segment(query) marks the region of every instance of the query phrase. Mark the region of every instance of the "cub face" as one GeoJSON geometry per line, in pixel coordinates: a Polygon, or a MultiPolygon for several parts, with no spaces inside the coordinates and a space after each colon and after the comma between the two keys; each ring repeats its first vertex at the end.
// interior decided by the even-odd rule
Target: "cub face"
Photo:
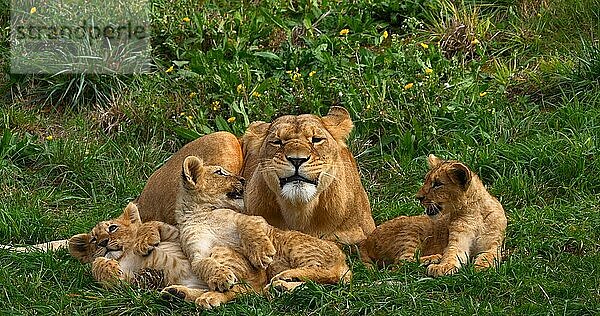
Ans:
{"type": "Polygon", "coordinates": [[[448,209],[448,205],[464,199],[464,195],[470,185],[473,174],[466,165],[457,161],[444,161],[433,155],[429,155],[428,160],[430,171],[426,174],[424,184],[418,192],[416,197],[426,209],[426,214],[433,217],[441,213],[448,209]]]}
{"type": "Polygon", "coordinates": [[[220,207],[230,207],[236,209],[240,207],[238,201],[242,198],[245,180],[241,177],[232,173],[220,166],[204,165],[203,161],[195,156],[187,156],[183,162],[182,175],[182,182],[183,192],[188,196],[198,200],[198,204],[211,203],[220,207]]]}
{"type": "Polygon", "coordinates": [[[138,210],[134,203],[129,203],[125,209],[122,215],[115,219],[98,223],[89,234],[79,234],[74,236],[69,239],[69,250],[72,256],[86,263],[91,262],[98,257],[105,257],[111,259],[118,259],[121,257],[124,245],[134,237],[141,222],[138,210]]]}
{"type": "Polygon", "coordinates": [[[327,188],[335,179],[335,164],[339,159],[341,149],[345,147],[345,141],[353,126],[349,114],[344,108],[334,107],[327,116],[320,118],[314,115],[307,114],[296,116],[284,116],[277,119],[271,124],[264,123],[260,126],[252,127],[257,130],[263,129],[265,137],[259,152],[260,162],[257,170],[262,174],[269,189],[288,201],[299,203],[306,203],[310,201],[327,188]]]}

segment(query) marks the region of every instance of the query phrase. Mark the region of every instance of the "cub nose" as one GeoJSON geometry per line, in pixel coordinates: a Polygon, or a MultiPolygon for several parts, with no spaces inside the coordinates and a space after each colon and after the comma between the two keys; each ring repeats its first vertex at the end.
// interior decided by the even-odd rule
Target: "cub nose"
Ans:
{"type": "Polygon", "coordinates": [[[417,194],[416,197],[419,201],[420,202],[422,203],[424,201],[425,197],[425,196],[421,194],[417,194]]]}
{"type": "Polygon", "coordinates": [[[292,157],[286,156],[286,159],[297,169],[304,163],[308,161],[310,157],[311,156],[305,157],[292,157]]]}
{"type": "Polygon", "coordinates": [[[98,246],[103,247],[107,247],[108,243],[108,239],[105,239],[101,241],[98,244],[98,246]]]}

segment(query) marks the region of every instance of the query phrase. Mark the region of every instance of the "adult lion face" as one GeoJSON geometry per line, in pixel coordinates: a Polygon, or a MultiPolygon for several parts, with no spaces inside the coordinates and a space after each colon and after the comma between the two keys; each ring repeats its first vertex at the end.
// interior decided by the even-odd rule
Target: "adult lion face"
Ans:
{"type": "Polygon", "coordinates": [[[262,130],[265,136],[259,151],[260,160],[257,169],[261,174],[270,190],[276,193],[281,198],[295,204],[305,204],[310,202],[336,180],[336,169],[341,149],[345,147],[345,141],[353,126],[348,112],[340,107],[332,107],[327,116],[321,118],[314,115],[307,114],[296,116],[282,116],[270,124],[260,122],[254,124],[253,128],[262,130]]]}

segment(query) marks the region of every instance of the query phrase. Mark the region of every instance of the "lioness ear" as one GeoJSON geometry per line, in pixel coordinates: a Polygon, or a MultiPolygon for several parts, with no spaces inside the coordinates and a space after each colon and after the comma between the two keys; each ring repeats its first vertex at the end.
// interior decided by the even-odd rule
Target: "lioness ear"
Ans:
{"type": "Polygon", "coordinates": [[[182,179],[184,187],[188,189],[193,189],[197,187],[204,179],[204,175],[205,171],[203,161],[195,156],[189,156],[184,159],[182,170],[182,179]]]}
{"type": "Polygon", "coordinates": [[[139,211],[135,203],[131,202],[126,206],[126,207],[123,214],[123,218],[128,221],[132,224],[141,223],[141,219],[139,213],[139,211]]]}
{"type": "Polygon", "coordinates": [[[257,121],[250,124],[240,140],[240,143],[242,147],[242,152],[245,154],[252,152],[257,152],[266,136],[267,136],[270,123],[266,123],[261,121],[257,121]]]}
{"type": "Polygon", "coordinates": [[[433,169],[440,165],[442,162],[442,160],[434,155],[432,154],[430,154],[427,159],[428,160],[428,164],[430,169],[433,169]]]}
{"type": "Polygon", "coordinates": [[[327,115],[321,118],[322,122],[331,135],[338,141],[346,141],[353,127],[353,123],[350,116],[349,112],[345,108],[338,106],[332,106],[327,115]]]}
{"type": "Polygon", "coordinates": [[[465,165],[461,163],[456,163],[452,164],[449,170],[450,170],[452,181],[456,182],[457,183],[463,187],[467,187],[471,180],[472,176],[470,169],[465,165]]]}

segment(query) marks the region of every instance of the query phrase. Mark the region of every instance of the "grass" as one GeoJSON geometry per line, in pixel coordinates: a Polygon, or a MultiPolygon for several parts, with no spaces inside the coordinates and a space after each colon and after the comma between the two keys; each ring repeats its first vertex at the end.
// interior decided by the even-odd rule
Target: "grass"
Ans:
{"type": "MultiPolygon", "coordinates": [[[[461,160],[473,168],[504,205],[509,221],[506,243],[507,258],[497,271],[477,273],[468,268],[451,277],[426,279],[424,268],[410,263],[395,270],[369,271],[354,256],[349,256],[355,277],[350,285],[326,286],[314,284],[270,300],[252,294],[206,314],[278,315],[331,314],[355,315],[424,314],[591,314],[600,314],[600,214],[600,164],[597,159],[600,143],[600,42],[600,2],[596,0],[368,1],[221,1],[151,1],[152,44],[155,67],[150,74],[126,76],[9,75],[8,13],[1,13],[0,76],[0,244],[28,244],[63,238],[89,230],[96,222],[118,215],[124,206],[138,195],[149,175],[186,142],[210,131],[227,130],[241,135],[250,120],[271,120],[279,115],[305,113],[325,114],[331,105],[342,105],[350,111],[356,125],[349,144],[356,156],[377,224],[397,216],[423,213],[413,198],[426,171],[425,156],[430,153],[461,160]]],[[[64,251],[42,254],[18,254],[0,251],[1,271],[0,314],[196,314],[193,304],[164,301],[154,292],[124,286],[115,291],[102,290],[92,279],[89,266],[80,265],[64,251]]],[[[1,0],[0,8],[8,7],[8,1],[1,0]]]]}

